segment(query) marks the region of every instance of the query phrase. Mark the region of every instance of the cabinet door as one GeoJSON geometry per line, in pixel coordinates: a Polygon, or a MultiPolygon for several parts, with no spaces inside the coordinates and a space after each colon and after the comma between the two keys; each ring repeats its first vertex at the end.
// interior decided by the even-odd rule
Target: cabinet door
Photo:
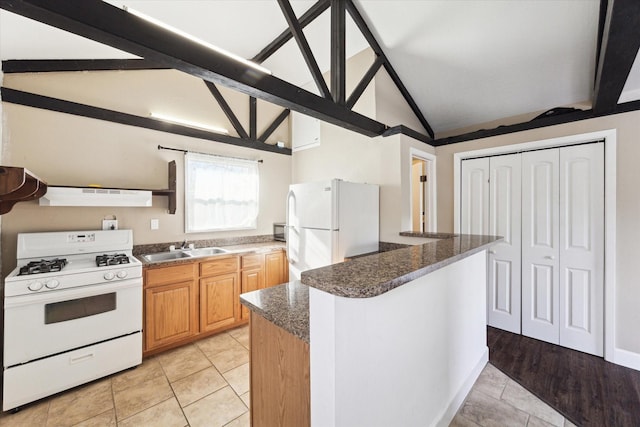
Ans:
{"type": "MultiPolygon", "coordinates": [[[[256,269],[246,270],[241,271],[241,293],[244,293],[264,288],[264,273],[261,267],[256,269]]],[[[245,320],[249,319],[249,310],[245,306],[241,306],[241,319],[245,320]]]]}
{"type": "Polygon", "coordinates": [[[238,273],[232,273],[223,275],[200,279],[200,328],[201,332],[208,332],[234,323],[238,317],[239,305],[239,298],[238,273]]]}
{"type": "Polygon", "coordinates": [[[198,333],[197,284],[193,281],[188,281],[177,283],[152,287],[145,289],[145,325],[144,329],[145,339],[145,350],[149,350],[185,339],[198,333]]]}
{"type": "Polygon", "coordinates": [[[558,323],[560,306],[559,299],[559,149],[549,149],[523,153],[522,200],[523,222],[522,243],[522,334],[534,338],[555,344],[559,344],[559,332],[558,323]]]}
{"type": "Polygon", "coordinates": [[[502,236],[505,240],[494,245],[488,252],[488,325],[519,334],[521,330],[521,158],[520,154],[507,155],[490,158],[490,195],[489,234],[502,236]]]}
{"type": "Polygon", "coordinates": [[[603,356],[604,293],[604,144],[599,143],[560,148],[560,320],[559,325],[560,345],[599,356],[603,356]]]}
{"type": "Polygon", "coordinates": [[[286,273],[288,269],[286,263],[286,258],[283,251],[278,251],[276,252],[265,254],[265,265],[264,272],[265,278],[264,283],[264,287],[269,287],[284,283],[286,282],[286,273]]]}

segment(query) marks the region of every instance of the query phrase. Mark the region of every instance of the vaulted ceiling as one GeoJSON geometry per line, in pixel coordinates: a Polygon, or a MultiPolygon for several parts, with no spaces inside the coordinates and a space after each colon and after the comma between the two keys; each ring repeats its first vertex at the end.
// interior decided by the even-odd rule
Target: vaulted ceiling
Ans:
{"type": "MultiPolygon", "coordinates": [[[[556,0],[552,1],[530,0],[511,1],[493,0],[464,1],[448,0],[352,0],[422,113],[438,136],[482,128],[488,124],[512,124],[515,116],[533,117],[543,111],[562,106],[576,106],[589,110],[599,90],[610,90],[598,81],[599,28],[604,28],[604,47],[611,32],[615,46],[604,50],[609,54],[622,42],[602,18],[601,8],[630,4],[634,0],[556,0]]],[[[107,0],[119,8],[123,3],[235,54],[251,59],[289,26],[277,0],[107,0]]],[[[0,59],[63,59],[136,58],[130,54],[0,9],[0,59]]],[[[277,77],[299,86],[309,83],[312,77],[295,40],[290,40],[263,64],[277,77]]],[[[326,10],[303,30],[321,71],[330,69],[330,11],[326,10]]],[[[626,80],[618,103],[640,100],[640,61],[636,60],[626,80]]],[[[368,47],[367,41],[347,13],[346,18],[346,56],[351,56],[368,47]]],[[[291,0],[294,13],[299,17],[317,2],[307,0],[291,0]]],[[[619,26],[621,21],[613,19],[612,25],[619,26]]],[[[623,30],[622,41],[630,33],[623,30]]],[[[613,60],[611,66],[621,67],[613,60]]],[[[623,53],[629,57],[629,48],[623,53]]]]}

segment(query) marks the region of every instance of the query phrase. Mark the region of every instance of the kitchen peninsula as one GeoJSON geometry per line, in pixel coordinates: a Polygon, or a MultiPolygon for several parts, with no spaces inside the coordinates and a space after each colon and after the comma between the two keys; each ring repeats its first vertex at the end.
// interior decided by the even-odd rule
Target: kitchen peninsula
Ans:
{"type": "Polygon", "coordinates": [[[486,249],[502,239],[494,236],[412,234],[417,237],[432,237],[440,240],[358,258],[302,273],[301,282],[292,282],[268,289],[243,294],[240,301],[251,310],[251,409],[252,425],[373,426],[401,425],[405,426],[448,425],[488,359],[486,340],[486,249]]]}

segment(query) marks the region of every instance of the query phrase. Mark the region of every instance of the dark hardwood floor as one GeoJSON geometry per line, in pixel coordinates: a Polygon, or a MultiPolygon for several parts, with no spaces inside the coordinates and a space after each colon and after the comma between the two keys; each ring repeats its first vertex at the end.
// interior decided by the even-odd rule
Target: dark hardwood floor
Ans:
{"type": "Polygon", "coordinates": [[[604,426],[627,427],[640,426],[640,372],[610,363],[601,358],[490,327],[488,327],[489,360],[496,367],[558,411],[578,426],[604,426]]]}

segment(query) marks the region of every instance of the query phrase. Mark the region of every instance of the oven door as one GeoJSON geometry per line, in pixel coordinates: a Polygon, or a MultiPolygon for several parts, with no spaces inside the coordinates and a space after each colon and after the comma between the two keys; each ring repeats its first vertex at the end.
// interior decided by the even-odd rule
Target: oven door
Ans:
{"type": "Polygon", "coordinates": [[[142,330],[142,280],[138,278],[113,283],[93,285],[61,290],[5,298],[4,367],[8,367],[132,333],[142,330]]]}

